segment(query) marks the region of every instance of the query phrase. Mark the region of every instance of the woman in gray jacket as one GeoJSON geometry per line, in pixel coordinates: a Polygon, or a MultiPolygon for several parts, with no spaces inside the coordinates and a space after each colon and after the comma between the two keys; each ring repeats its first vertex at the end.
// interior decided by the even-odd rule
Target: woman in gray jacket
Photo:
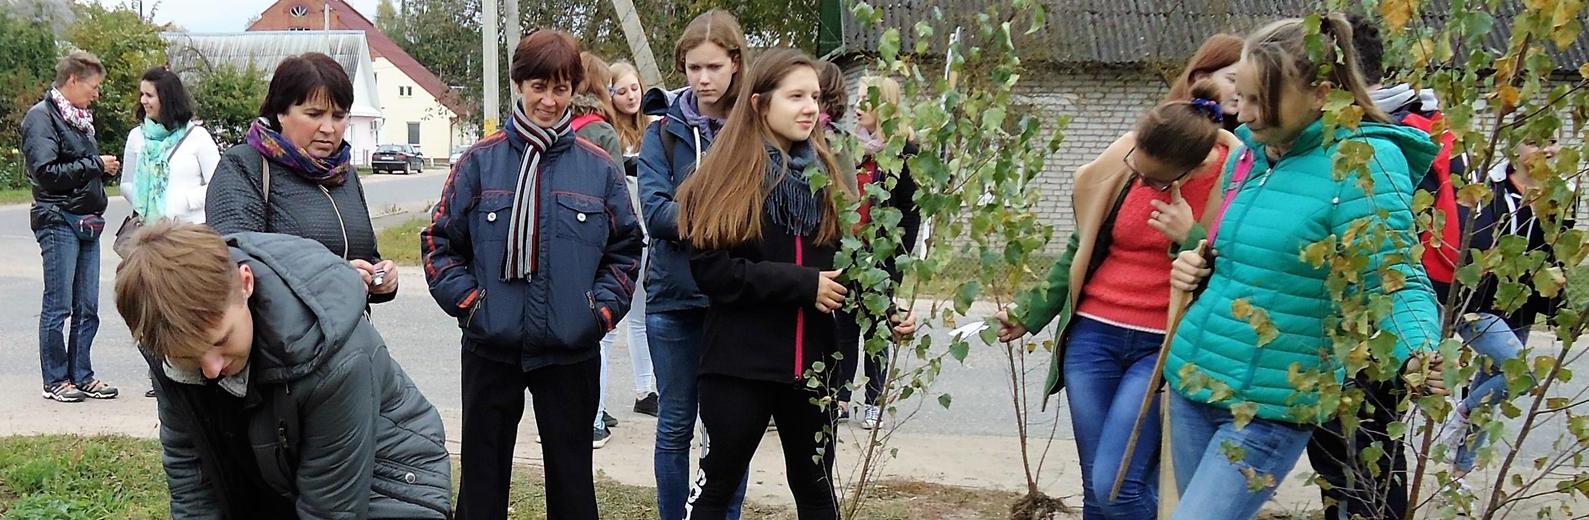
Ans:
{"type": "Polygon", "coordinates": [[[367,287],[354,268],[312,241],[287,235],[244,233],[222,237],[206,226],[165,220],[150,224],[134,236],[134,246],[116,271],[116,303],[148,363],[159,395],[160,436],[174,519],[388,518],[449,519],[452,476],[439,415],[390,355],[381,336],[364,316],[367,287]]]}

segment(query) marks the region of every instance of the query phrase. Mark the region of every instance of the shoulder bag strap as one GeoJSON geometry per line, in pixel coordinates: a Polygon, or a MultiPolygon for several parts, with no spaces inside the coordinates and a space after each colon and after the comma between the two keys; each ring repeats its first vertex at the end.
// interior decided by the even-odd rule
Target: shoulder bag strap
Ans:
{"type": "Polygon", "coordinates": [[[1229,188],[1227,189],[1218,214],[1212,221],[1207,237],[1207,244],[1212,248],[1226,212],[1236,196],[1238,195],[1254,166],[1255,156],[1251,149],[1244,148],[1239,158],[1230,180],[1229,188]]]}
{"type": "Polygon", "coordinates": [[[263,232],[270,232],[271,225],[270,225],[272,209],[269,202],[271,189],[271,173],[267,158],[261,154],[262,179],[263,183],[262,189],[264,208],[264,212],[263,232]]]}

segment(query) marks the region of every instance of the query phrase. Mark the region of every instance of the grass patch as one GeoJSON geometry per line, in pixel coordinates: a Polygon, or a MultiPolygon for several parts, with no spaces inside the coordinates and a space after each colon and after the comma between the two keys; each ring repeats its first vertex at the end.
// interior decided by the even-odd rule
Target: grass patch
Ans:
{"type": "MultiPolygon", "coordinates": [[[[86,518],[110,518],[134,520],[155,520],[169,517],[169,498],[158,441],[120,436],[49,435],[0,437],[0,519],[68,520],[86,518]]],[[[1008,517],[1008,506],[1018,497],[1015,493],[987,491],[918,482],[888,480],[879,483],[870,494],[871,499],[859,517],[878,520],[951,520],[1008,517]]],[[[603,520],[640,520],[658,517],[654,488],[621,484],[603,476],[597,476],[597,498],[603,520]]],[[[510,519],[546,519],[544,474],[539,467],[516,466],[510,493],[510,519]]],[[[745,518],[796,520],[794,508],[748,502],[744,507],[745,518]]]]}
{"type": "Polygon", "coordinates": [[[383,258],[405,266],[416,266],[420,264],[421,258],[419,231],[430,224],[429,218],[412,218],[397,224],[381,229],[378,233],[377,239],[383,258]]]}
{"type": "MultiPolygon", "coordinates": [[[[23,204],[28,204],[33,202],[33,200],[31,188],[19,188],[17,189],[10,189],[0,190],[0,205],[23,204]]],[[[105,188],[107,197],[120,197],[119,186],[109,186],[105,188]]]]}

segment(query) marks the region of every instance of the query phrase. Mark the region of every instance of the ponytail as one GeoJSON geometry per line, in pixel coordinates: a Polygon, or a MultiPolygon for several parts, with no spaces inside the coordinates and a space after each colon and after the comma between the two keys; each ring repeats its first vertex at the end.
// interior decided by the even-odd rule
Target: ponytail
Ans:
{"type": "Polygon", "coordinates": [[[1320,35],[1324,40],[1321,59],[1315,63],[1309,56],[1306,43],[1308,32],[1302,19],[1281,20],[1256,31],[1247,41],[1242,58],[1254,66],[1261,83],[1257,98],[1242,101],[1258,103],[1265,125],[1278,125],[1280,94],[1287,87],[1311,88],[1323,81],[1330,81],[1334,86],[1350,93],[1355,104],[1363,110],[1363,120],[1391,124],[1391,118],[1376,107],[1369,94],[1353,40],[1353,28],[1344,15],[1333,13],[1321,16],[1320,35]]]}

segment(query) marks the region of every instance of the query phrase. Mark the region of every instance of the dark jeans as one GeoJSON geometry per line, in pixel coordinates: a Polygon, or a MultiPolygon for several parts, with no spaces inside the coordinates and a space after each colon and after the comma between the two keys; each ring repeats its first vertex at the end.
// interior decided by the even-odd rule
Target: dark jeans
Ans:
{"type": "Polygon", "coordinates": [[[868,379],[866,386],[866,403],[872,405],[880,405],[879,399],[883,391],[888,373],[886,366],[890,358],[891,344],[873,356],[867,355],[863,346],[865,342],[874,332],[875,325],[867,329],[864,335],[857,315],[846,312],[839,312],[836,317],[837,349],[844,357],[840,360],[839,381],[834,384],[837,400],[841,402],[850,402],[852,398],[852,390],[848,387],[853,381],[861,359],[865,359],[864,364],[865,374],[868,379]]]}
{"type": "Polygon", "coordinates": [[[514,447],[525,404],[525,388],[530,391],[544,459],[546,503],[548,519],[594,520],[598,518],[594,485],[591,417],[595,414],[599,380],[599,358],[575,364],[547,366],[525,373],[516,365],[488,360],[466,350],[462,354],[462,392],[463,420],[457,519],[506,519],[514,447]]]}
{"type": "Polygon", "coordinates": [[[98,241],[81,241],[73,229],[64,224],[56,224],[34,231],[35,237],[39,244],[43,261],[44,283],[39,329],[40,360],[45,389],[63,382],[70,382],[82,386],[94,378],[90,352],[99,325],[98,310],[100,260],[98,241]],[[66,337],[64,327],[68,316],[71,320],[70,343],[66,337]]]}
{"type": "Polygon", "coordinates": [[[776,383],[713,375],[699,378],[703,436],[712,439],[711,448],[703,451],[700,476],[688,507],[690,520],[721,520],[727,518],[727,509],[736,499],[736,488],[743,485],[752,459],[771,419],[777,423],[787,471],[787,483],[793,495],[799,520],[839,520],[832,478],[835,446],[832,435],[826,435],[820,444],[814,436],[833,424],[835,417],[833,408],[821,409],[810,401],[819,394],[800,383],[776,383]]]}
{"type": "Polygon", "coordinates": [[[1072,424],[1080,460],[1084,487],[1083,516],[1086,520],[1117,519],[1139,519],[1152,520],[1157,518],[1157,464],[1161,435],[1158,402],[1150,409],[1117,499],[1110,502],[1109,496],[1151,377],[1164,335],[1132,330],[1079,316],[1070,330],[1063,367],[1072,424]]]}
{"type": "MultiPolygon", "coordinates": [[[[684,520],[691,486],[690,453],[699,406],[697,387],[705,309],[679,311],[652,312],[646,315],[646,331],[659,393],[659,405],[654,456],[654,462],[660,518],[664,520],[684,520]]],[[[728,508],[728,520],[739,519],[747,481],[743,478],[728,508]]],[[[707,440],[703,438],[703,451],[709,447],[707,440]]],[[[765,419],[761,427],[764,431],[767,425],[765,419]]]]}
{"type": "Polygon", "coordinates": [[[1366,519],[1399,519],[1405,517],[1408,499],[1407,463],[1404,444],[1390,438],[1386,428],[1398,419],[1397,404],[1406,395],[1399,376],[1384,382],[1372,381],[1366,374],[1357,378],[1355,384],[1363,390],[1366,401],[1359,410],[1360,423],[1353,435],[1347,436],[1339,417],[1317,427],[1307,448],[1308,456],[1314,470],[1330,485],[1320,490],[1325,504],[1325,518],[1329,520],[1366,519]],[[1380,442],[1386,452],[1372,469],[1361,457],[1361,451],[1375,442],[1380,442]]]}

